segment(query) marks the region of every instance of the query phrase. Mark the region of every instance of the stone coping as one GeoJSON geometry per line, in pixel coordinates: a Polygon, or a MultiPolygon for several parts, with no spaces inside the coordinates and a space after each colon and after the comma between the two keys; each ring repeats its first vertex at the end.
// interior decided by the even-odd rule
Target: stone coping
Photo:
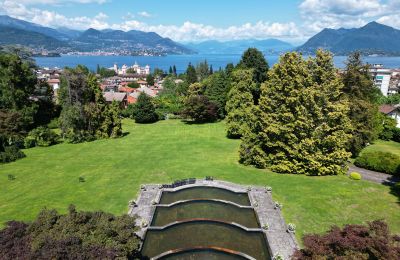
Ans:
{"type": "Polygon", "coordinates": [[[256,260],[256,259],[248,255],[241,252],[239,252],[223,248],[213,247],[195,247],[193,248],[180,249],[172,250],[168,251],[161,254],[153,258],[155,260],[161,259],[167,256],[179,253],[191,252],[192,251],[213,250],[211,251],[221,252],[233,255],[236,255],[241,257],[245,259],[252,260],[256,260]]]}
{"type": "MultiPolygon", "coordinates": [[[[255,212],[261,228],[256,230],[264,233],[271,256],[280,255],[285,259],[289,259],[298,247],[294,234],[287,232],[287,225],[284,220],[279,209],[275,209],[275,202],[273,201],[271,192],[268,192],[265,187],[257,186],[245,186],[228,182],[216,180],[196,180],[195,184],[190,184],[172,188],[164,188],[159,184],[154,184],[142,185],[141,191],[135,205],[130,206],[128,214],[132,216],[136,216],[136,223],[139,229],[136,233],[140,238],[144,239],[147,231],[152,222],[156,207],[160,201],[163,191],[172,192],[197,187],[212,187],[224,189],[237,193],[246,193],[248,194],[251,205],[255,212]],[[262,227],[268,226],[267,230],[262,227]]],[[[181,202],[175,202],[174,204],[181,202]]]]}
{"type": "Polygon", "coordinates": [[[238,208],[245,209],[253,209],[253,207],[251,206],[244,206],[230,201],[215,199],[191,199],[189,200],[183,200],[177,201],[173,203],[169,204],[158,204],[157,207],[165,207],[167,208],[175,206],[180,204],[184,204],[192,202],[205,202],[209,201],[216,202],[223,204],[227,204],[232,205],[238,208]]]}

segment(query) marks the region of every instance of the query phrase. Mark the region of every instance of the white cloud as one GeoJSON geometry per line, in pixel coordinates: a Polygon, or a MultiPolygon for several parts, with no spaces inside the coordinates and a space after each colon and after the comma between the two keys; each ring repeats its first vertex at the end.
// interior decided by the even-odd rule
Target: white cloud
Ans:
{"type": "Polygon", "coordinates": [[[344,28],[358,27],[362,26],[371,21],[376,20],[380,22],[400,28],[400,22],[394,22],[400,11],[400,0],[315,0],[305,0],[300,4],[299,8],[304,21],[303,28],[305,29],[305,33],[311,35],[325,28],[335,28],[346,27],[344,28]]]}
{"type": "MultiPolygon", "coordinates": [[[[132,20],[133,15],[128,13],[125,21],[119,24],[110,24],[107,22],[108,16],[102,12],[93,17],[81,16],[83,17],[68,17],[53,11],[44,10],[32,7],[28,7],[23,4],[8,0],[4,0],[0,7],[7,15],[26,20],[46,26],[55,27],[66,27],[83,30],[88,28],[103,29],[110,28],[124,30],[139,30],[149,32],[155,32],[164,37],[168,37],[177,41],[198,41],[212,39],[222,40],[243,39],[254,38],[263,39],[273,37],[294,40],[298,39],[302,37],[295,23],[273,23],[261,21],[253,24],[249,23],[237,26],[232,26],[224,28],[201,24],[193,23],[188,21],[180,25],[152,25],[136,20],[132,20]]],[[[140,12],[141,16],[151,16],[146,12],[140,12]]]]}
{"type": "Polygon", "coordinates": [[[151,17],[153,16],[149,13],[145,11],[140,12],[138,14],[139,16],[147,18],[151,17]]]}

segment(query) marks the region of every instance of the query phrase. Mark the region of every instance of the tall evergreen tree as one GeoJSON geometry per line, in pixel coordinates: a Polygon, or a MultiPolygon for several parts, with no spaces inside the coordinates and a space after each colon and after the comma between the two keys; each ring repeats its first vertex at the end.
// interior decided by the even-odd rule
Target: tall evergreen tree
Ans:
{"type": "Polygon", "coordinates": [[[211,102],[217,105],[218,109],[218,114],[219,118],[223,118],[226,116],[226,112],[225,108],[231,83],[229,78],[224,71],[220,71],[213,74],[207,79],[203,83],[206,87],[205,94],[211,102]]]}
{"type": "Polygon", "coordinates": [[[353,135],[348,144],[348,150],[351,152],[353,157],[356,157],[367,144],[373,142],[378,136],[382,128],[378,106],[379,89],[375,87],[369,71],[369,66],[362,63],[361,53],[356,52],[348,56],[348,58],[345,71],[343,75],[344,91],[350,102],[350,117],[353,127],[353,135]]]}
{"type": "Polygon", "coordinates": [[[267,78],[267,74],[269,67],[268,63],[265,58],[262,52],[255,48],[249,48],[249,49],[245,51],[238,65],[239,68],[246,69],[253,69],[254,77],[254,81],[259,84],[264,83],[267,78]]]}
{"type": "Polygon", "coordinates": [[[135,122],[138,123],[144,123],[142,124],[149,123],[153,123],[157,121],[158,121],[158,116],[156,112],[156,110],[151,97],[144,93],[141,93],[138,98],[136,105],[136,109],[135,122]]]}
{"type": "Polygon", "coordinates": [[[200,82],[207,78],[210,74],[209,67],[207,60],[203,61],[205,62],[201,62],[197,65],[196,69],[196,73],[198,78],[200,82]]]}
{"type": "Polygon", "coordinates": [[[240,138],[248,129],[248,123],[254,103],[252,92],[257,84],[253,80],[253,70],[235,70],[232,75],[233,80],[231,88],[228,94],[226,106],[227,118],[226,116],[227,133],[228,138],[240,138]]]}
{"type": "Polygon", "coordinates": [[[350,155],[346,150],[346,145],[351,135],[351,123],[348,117],[349,106],[347,100],[343,98],[342,93],[343,85],[334,66],[332,57],[329,53],[318,51],[315,59],[305,61],[299,53],[288,53],[282,56],[279,63],[269,72],[268,79],[262,86],[262,90],[259,107],[253,111],[256,116],[249,124],[251,131],[246,132],[240,150],[240,161],[245,164],[251,164],[261,168],[270,167],[271,170],[281,173],[289,173],[313,175],[322,175],[343,174],[347,172],[346,163],[350,155]]]}
{"type": "Polygon", "coordinates": [[[196,70],[192,64],[190,62],[186,71],[186,73],[187,81],[189,85],[194,83],[198,81],[196,70]]]}
{"type": "Polygon", "coordinates": [[[177,69],[175,65],[173,65],[173,73],[176,77],[177,75],[177,69]]]}
{"type": "Polygon", "coordinates": [[[171,66],[169,68],[169,74],[172,75],[173,74],[173,70],[171,66]]]}

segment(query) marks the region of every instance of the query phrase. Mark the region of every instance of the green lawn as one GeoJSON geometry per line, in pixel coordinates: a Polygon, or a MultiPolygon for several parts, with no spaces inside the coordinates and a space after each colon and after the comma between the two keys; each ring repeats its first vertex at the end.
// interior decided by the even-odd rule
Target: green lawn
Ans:
{"type": "Polygon", "coordinates": [[[223,123],[196,125],[187,125],[179,121],[165,121],[150,125],[136,125],[130,121],[124,121],[124,130],[130,134],[120,139],[112,140],[102,140],[90,143],[78,144],[62,144],[47,148],[36,148],[25,151],[27,158],[7,165],[0,165],[0,224],[12,219],[23,220],[32,220],[42,207],[55,208],[64,212],[69,204],[73,203],[81,210],[102,210],[117,214],[127,213],[128,200],[136,198],[141,183],[168,183],[174,180],[189,177],[213,176],[219,179],[245,184],[267,185],[272,186],[274,199],[284,204],[283,212],[287,222],[296,223],[298,239],[303,233],[325,231],[332,225],[342,225],[346,223],[358,223],[378,219],[384,219],[390,224],[391,230],[400,234],[400,206],[398,198],[391,194],[388,187],[364,181],[352,181],[347,176],[313,177],[277,174],[244,166],[237,163],[239,141],[226,139],[223,123]],[[16,176],[16,180],[10,182],[7,178],[8,173],[16,176]],[[77,180],[81,175],[87,180],[83,184],[77,180]]]}
{"type": "Polygon", "coordinates": [[[377,151],[388,152],[396,154],[400,154],[400,143],[395,142],[393,141],[389,141],[377,140],[371,145],[367,147],[363,150],[363,152],[372,151],[377,151]]]}

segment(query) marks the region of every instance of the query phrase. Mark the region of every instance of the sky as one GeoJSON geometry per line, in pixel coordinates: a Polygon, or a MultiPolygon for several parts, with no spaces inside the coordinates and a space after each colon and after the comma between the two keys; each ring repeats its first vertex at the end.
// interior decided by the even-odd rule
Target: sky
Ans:
{"type": "Polygon", "coordinates": [[[400,29],[400,0],[254,0],[0,0],[0,14],[5,14],[20,19],[51,27],[67,27],[73,29],[84,30],[88,28],[153,31],[164,37],[168,37],[178,42],[196,42],[208,40],[218,40],[222,41],[246,39],[260,39],[275,38],[287,41],[295,44],[303,42],[324,28],[349,28],[360,27],[371,21],[376,21],[400,29]]]}

